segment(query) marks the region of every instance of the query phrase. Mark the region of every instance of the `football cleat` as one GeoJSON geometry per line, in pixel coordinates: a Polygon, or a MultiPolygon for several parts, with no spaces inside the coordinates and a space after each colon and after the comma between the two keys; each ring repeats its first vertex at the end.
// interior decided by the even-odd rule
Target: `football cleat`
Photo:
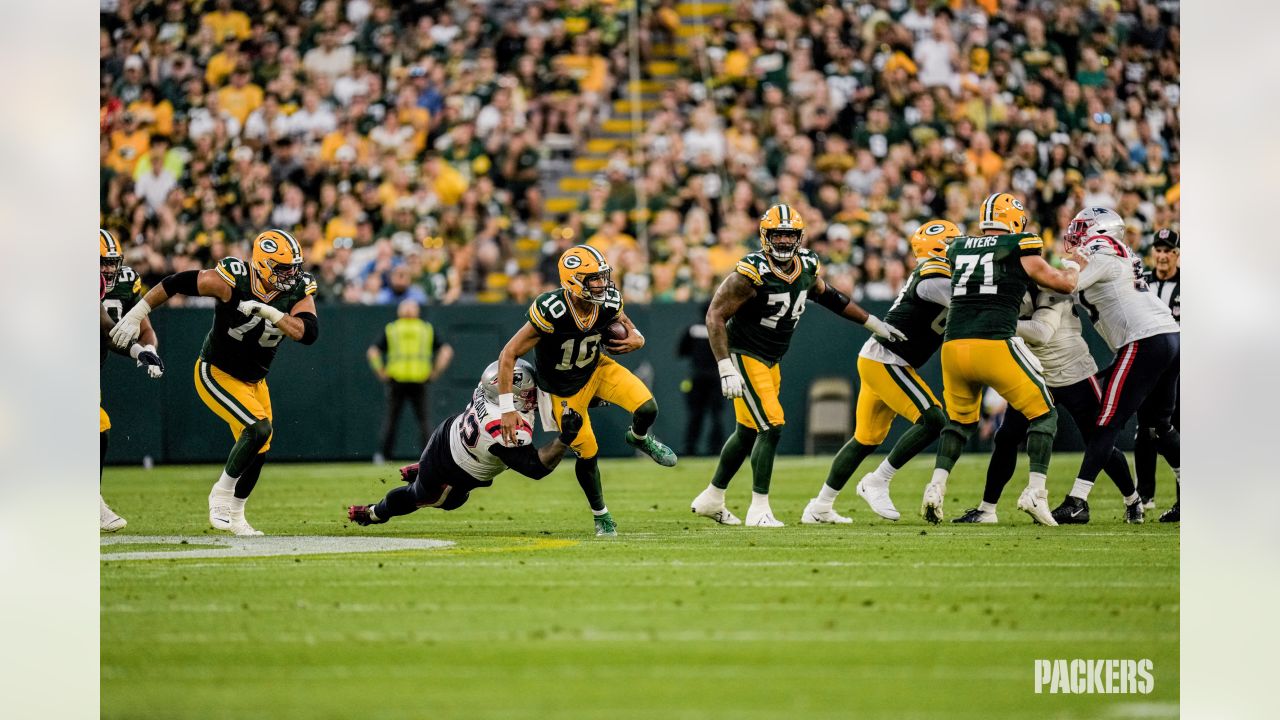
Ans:
{"type": "Polygon", "coordinates": [[[713,519],[717,523],[725,525],[741,525],[742,521],[726,508],[722,500],[709,494],[708,490],[704,490],[701,494],[694,499],[691,505],[691,511],[695,514],[713,519]]]}
{"type": "Polygon", "coordinates": [[[888,484],[876,477],[873,473],[869,473],[860,480],[856,487],[856,493],[865,500],[873,511],[882,518],[895,521],[900,520],[900,513],[893,504],[888,489],[888,484]]]}
{"type": "Polygon", "coordinates": [[[100,495],[100,530],[104,532],[114,532],[123,528],[127,525],[127,521],[122,517],[115,513],[105,502],[100,495]]]}
{"type": "Polygon", "coordinates": [[[1145,519],[1144,504],[1140,499],[1130,504],[1126,505],[1125,510],[1125,522],[1129,524],[1143,524],[1145,519]]]}
{"type": "Polygon", "coordinates": [[[217,530],[230,530],[232,519],[232,509],[231,505],[233,498],[233,491],[222,490],[215,484],[208,497],[210,526],[217,530]]]}
{"type": "Polygon", "coordinates": [[[675,466],[677,462],[677,456],[670,448],[655,438],[652,431],[643,437],[637,437],[629,428],[625,434],[625,440],[628,444],[646,454],[657,463],[665,467],[675,466]]]}
{"type": "Polygon", "coordinates": [[[831,505],[823,505],[815,498],[809,501],[804,510],[800,519],[801,524],[851,524],[853,520],[837,513],[831,505]]]}
{"type": "Polygon", "coordinates": [[[1180,500],[1172,506],[1159,517],[1158,521],[1162,523],[1176,523],[1180,522],[1180,500]]]}
{"type": "Polygon", "coordinates": [[[617,527],[615,522],[609,512],[594,517],[595,531],[596,537],[617,537],[617,527]]]}
{"type": "Polygon", "coordinates": [[[372,506],[366,505],[354,505],[349,507],[347,512],[349,520],[361,526],[368,526],[374,524],[381,524],[387,521],[375,518],[372,511],[372,506]]]}
{"type": "Polygon", "coordinates": [[[236,536],[264,536],[263,532],[255,529],[249,524],[242,513],[233,517],[227,529],[236,536]]]}
{"type": "MultiPolygon", "coordinates": [[[[1016,507],[1030,515],[1036,524],[1048,526],[1057,526],[1061,522],[1057,517],[1056,511],[1051,512],[1047,501],[1047,489],[1034,489],[1027,486],[1019,496],[1016,507]]],[[[1086,503],[1083,522],[1087,522],[1088,518],[1086,503]]]]}
{"type": "Polygon", "coordinates": [[[943,508],[944,498],[944,489],[935,483],[931,482],[925,487],[921,508],[921,516],[930,523],[937,524],[943,520],[944,514],[943,508]]]}
{"type": "Polygon", "coordinates": [[[1060,525],[1076,524],[1087,524],[1090,518],[1088,505],[1087,501],[1071,496],[1067,496],[1062,503],[1052,511],[1052,517],[1060,525]]]}
{"type": "Polygon", "coordinates": [[[419,462],[399,468],[400,477],[402,482],[411,483],[415,481],[417,477],[419,469],[419,462]]]}
{"type": "Polygon", "coordinates": [[[748,510],[746,522],[746,526],[753,527],[779,528],[786,525],[776,518],[768,505],[758,508],[753,506],[748,510]]]}
{"type": "Polygon", "coordinates": [[[1143,498],[1142,503],[1144,511],[1149,510],[1155,510],[1156,504],[1154,498],[1143,498]]]}
{"type": "Polygon", "coordinates": [[[981,524],[994,524],[998,523],[997,515],[994,511],[990,512],[984,511],[978,508],[971,508],[964,513],[961,517],[953,519],[952,523],[981,524]]]}

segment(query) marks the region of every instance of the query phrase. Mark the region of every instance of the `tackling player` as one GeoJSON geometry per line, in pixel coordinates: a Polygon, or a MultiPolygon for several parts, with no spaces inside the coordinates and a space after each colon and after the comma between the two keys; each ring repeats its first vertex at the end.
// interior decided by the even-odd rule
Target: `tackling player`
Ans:
{"type": "MultiPolygon", "coordinates": [[[[138,340],[130,345],[127,350],[117,348],[110,340],[109,329],[119,320],[123,313],[141,298],[141,281],[132,269],[124,265],[120,246],[109,231],[100,228],[100,324],[102,328],[100,343],[100,366],[105,363],[109,351],[130,355],[154,380],[163,376],[164,366],[156,350],[157,338],[149,320],[141,324],[138,340]]],[[[126,526],[128,522],[112,510],[105,502],[100,493],[100,530],[112,533],[126,526]]],[[[108,448],[111,424],[109,416],[100,404],[100,482],[108,448]]]]}
{"type": "MultiPolygon", "coordinates": [[[[1153,244],[1154,269],[1146,273],[1145,279],[1150,290],[1168,306],[1175,320],[1180,323],[1180,242],[1178,234],[1170,229],[1161,229],[1155,233],[1153,244]]],[[[1145,509],[1153,509],[1156,484],[1157,433],[1155,428],[1144,426],[1139,422],[1134,450],[1134,461],[1138,490],[1143,499],[1145,509]]],[[[1178,522],[1180,518],[1180,492],[1173,506],[1159,517],[1161,522],[1178,522]]],[[[1179,385],[1172,418],[1173,426],[1180,431],[1180,389],[1179,385]]]]}
{"type": "Polygon", "coordinates": [[[1125,226],[1122,217],[1109,209],[1094,207],[1080,211],[1062,236],[1068,250],[1078,252],[1077,258],[1089,258],[1088,266],[1081,271],[1074,289],[1079,304],[1087,310],[1099,334],[1116,353],[1102,391],[1102,407],[1094,422],[1096,430],[1088,440],[1082,464],[1070,493],[1053,514],[1059,523],[1083,524],[1089,521],[1087,498],[1097,475],[1112,452],[1116,437],[1129,418],[1137,412],[1140,426],[1154,428],[1156,446],[1180,480],[1180,436],[1172,421],[1179,384],[1180,327],[1168,307],[1146,287],[1141,261],[1123,242],[1125,226]]]}
{"type": "Polygon", "coordinates": [[[611,281],[611,269],[604,257],[590,245],[576,245],[565,252],[558,261],[561,288],[539,295],[528,309],[528,320],[504,346],[499,358],[499,392],[497,403],[501,411],[502,440],[509,447],[516,446],[519,417],[514,404],[512,380],[517,358],[534,350],[538,387],[550,396],[552,403],[568,406],[583,417],[583,425],[571,446],[578,456],[574,471],[593,511],[597,536],[616,537],[616,525],[604,502],[598,459],[598,445],[587,410],[595,398],[618,406],[632,413],[632,421],[624,440],[665,467],[675,466],[677,455],[650,432],[659,410],[651,392],[632,372],[610,358],[601,356],[602,332],[616,322],[626,328],[626,337],[611,339],[604,348],[617,355],[643,348],[644,338],[624,312],[621,294],[611,281]]]}
{"type": "Polygon", "coordinates": [[[418,463],[401,468],[402,479],[409,484],[392,490],[377,505],[356,505],[348,507],[348,518],[362,526],[385,523],[393,517],[407,515],[423,507],[432,507],[447,511],[462,507],[473,489],[491,486],[494,478],[509,467],[534,480],[544,478],[555,468],[574,441],[583,423],[583,416],[566,405],[560,420],[561,434],[541,449],[532,445],[533,422],[537,401],[536,373],[529,363],[520,358],[516,363],[511,382],[518,417],[515,446],[502,445],[501,415],[498,404],[498,362],[493,362],[486,368],[466,410],[443,421],[431,435],[418,463]]]}
{"type": "Polygon", "coordinates": [[[889,484],[897,470],[937,438],[947,419],[936,397],[917,371],[941,345],[951,294],[951,269],[946,259],[947,246],[962,233],[956,225],[946,220],[932,220],[920,226],[909,240],[918,264],[884,318],[885,322],[907,334],[907,340],[895,341],[873,335],[861,348],[857,361],[859,384],[854,437],[841,448],[817,497],[811,500],[802,514],[801,523],[852,523],[852,519],[836,514],[832,504],[861,462],[883,442],[896,415],[914,423],[893,447],[888,456],[875,471],[862,477],[855,490],[879,516],[894,521],[900,517],[889,496],[889,484]]]}
{"type": "Polygon", "coordinates": [[[273,436],[271,400],[265,377],[284,337],[306,345],[314,344],[319,334],[314,297],[316,284],[309,274],[302,272],[302,249],[293,236],[283,230],[271,229],[259,234],[252,244],[250,263],[229,256],[212,269],[180,272],[167,277],[126,314],[111,333],[117,344],[136,337],[149,312],[176,294],[216,298],[214,321],[193,371],[197,393],[206,406],[229,425],[236,440],[221,475],[208,496],[210,526],[239,535],[263,535],[245,520],[244,505],[258,480],[273,436]]]}
{"type": "Polygon", "coordinates": [[[773,205],[761,219],[759,228],[762,250],[744,256],[717,289],[706,317],[710,345],[718,363],[723,396],[733,399],[737,426],[723,447],[713,480],[690,504],[693,512],[727,525],[742,524],[725,506],[725,489],[748,456],[752,459],[753,493],[745,524],[757,527],[783,527],[771,510],[768,496],[776,449],[785,419],[778,395],[781,378],[779,361],[786,352],[808,298],[838,314],[860,324],[878,336],[904,342],[907,338],[903,333],[869,313],[821,279],[818,256],[803,246],[805,225],[802,217],[786,204],[773,205]]]}
{"type": "MultiPolygon", "coordinates": [[[[1097,366],[1082,333],[1082,326],[1070,296],[1033,288],[1023,302],[1022,318],[1018,322],[1018,335],[1029,345],[1057,405],[1063,407],[1072,418],[1087,442],[1093,432],[1101,401],[1101,386],[1096,377],[1097,366]]],[[[1016,410],[1011,408],[1006,411],[1000,427],[995,434],[992,455],[987,473],[982,503],[953,521],[959,523],[997,523],[996,505],[1005,486],[1012,477],[1016,466],[1018,446],[1027,433],[1029,421],[1016,410]]],[[[1143,523],[1144,515],[1127,461],[1122,452],[1113,448],[1103,469],[1116,485],[1126,502],[1126,523],[1143,523]]]]}
{"type": "Polygon", "coordinates": [[[1030,464],[1029,484],[1018,499],[1018,506],[1040,524],[1055,525],[1048,506],[1045,482],[1058,420],[1053,401],[1034,360],[1020,339],[1015,337],[1022,298],[1032,283],[1063,293],[1073,290],[1078,273],[1075,269],[1063,271],[1051,267],[1041,255],[1044,242],[1037,234],[1026,232],[1027,216],[1021,202],[1008,192],[989,195],[981,209],[979,226],[983,236],[956,238],[949,247],[947,257],[953,269],[952,296],[941,352],[945,403],[949,421],[941,434],[933,476],[924,493],[921,512],[925,519],[936,524],[942,520],[947,478],[978,422],[983,386],[990,386],[1029,421],[1027,441],[1030,464]]]}

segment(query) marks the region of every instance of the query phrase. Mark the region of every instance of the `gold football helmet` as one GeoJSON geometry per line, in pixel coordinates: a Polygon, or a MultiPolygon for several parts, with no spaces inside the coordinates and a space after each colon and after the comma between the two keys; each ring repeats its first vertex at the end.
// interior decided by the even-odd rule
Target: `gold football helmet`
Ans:
{"type": "Polygon", "coordinates": [[[563,253],[558,263],[560,283],[566,293],[585,301],[595,304],[601,304],[607,299],[608,291],[614,287],[611,277],[612,269],[602,254],[593,247],[586,245],[576,245],[563,253]]]}
{"type": "Polygon", "coordinates": [[[291,234],[281,229],[270,229],[259,234],[252,244],[251,263],[265,290],[273,289],[277,291],[285,292],[293,288],[300,279],[303,262],[301,246],[291,234]]]}
{"type": "Polygon", "coordinates": [[[981,230],[1001,230],[1007,233],[1019,233],[1024,232],[1027,225],[1027,216],[1023,205],[1012,193],[994,193],[986,199],[982,206],[979,226],[981,230]]]}
{"type": "Polygon", "coordinates": [[[927,257],[944,258],[948,247],[955,238],[963,234],[959,228],[952,222],[941,219],[933,219],[920,226],[913,234],[910,239],[910,244],[916,259],[923,259],[927,257]]]}
{"type": "Polygon", "coordinates": [[[804,242],[805,226],[802,217],[787,204],[778,204],[769,208],[760,220],[759,233],[763,249],[773,258],[780,261],[789,261],[804,242]]]}
{"type": "Polygon", "coordinates": [[[123,262],[123,256],[119,245],[111,233],[105,229],[100,228],[99,232],[100,244],[100,270],[103,280],[103,293],[112,290],[116,284],[119,272],[123,262]]]}

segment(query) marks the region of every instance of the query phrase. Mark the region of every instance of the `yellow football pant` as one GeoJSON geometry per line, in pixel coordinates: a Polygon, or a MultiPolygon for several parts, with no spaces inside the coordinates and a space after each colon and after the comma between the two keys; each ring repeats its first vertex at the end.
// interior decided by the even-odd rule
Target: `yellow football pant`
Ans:
{"type": "Polygon", "coordinates": [[[110,418],[103,408],[100,405],[100,418],[99,431],[100,433],[108,430],[111,428],[110,418]]]}
{"type": "Polygon", "coordinates": [[[730,357],[744,381],[744,396],[733,400],[736,421],[740,424],[761,431],[785,424],[784,412],[779,400],[781,377],[779,363],[767,364],[753,357],[731,353],[730,357]]]}
{"type": "Polygon", "coordinates": [[[928,385],[912,367],[890,365],[859,356],[857,362],[860,385],[856,406],[854,440],[862,445],[871,446],[878,445],[884,441],[896,416],[901,416],[912,423],[917,422],[924,411],[939,404],[928,385]]]}
{"type": "Polygon", "coordinates": [[[590,379],[579,391],[569,397],[551,395],[557,425],[559,425],[563,402],[583,416],[583,426],[571,447],[579,457],[589,459],[598,455],[598,444],[588,415],[588,406],[593,398],[598,398],[631,412],[652,398],[652,392],[630,371],[610,358],[601,357],[598,365],[590,379]]]}
{"type": "MultiPolygon", "coordinates": [[[[195,368],[195,384],[198,395],[208,408],[228,424],[234,437],[238,438],[245,427],[262,419],[272,420],[272,413],[270,395],[265,379],[252,383],[237,379],[203,360],[197,360],[195,368]]],[[[259,454],[266,453],[272,441],[270,437],[259,450],[259,454]]]]}
{"type": "Polygon", "coordinates": [[[965,424],[978,422],[980,418],[980,405],[983,386],[989,386],[1002,396],[1010,406],[1031,420],[1048,413],[1053,406],[1052,396],[1039,373],[1011,340],[959,339],[944,342],[941,349],[945,404],[950,420],[965,424]]]}

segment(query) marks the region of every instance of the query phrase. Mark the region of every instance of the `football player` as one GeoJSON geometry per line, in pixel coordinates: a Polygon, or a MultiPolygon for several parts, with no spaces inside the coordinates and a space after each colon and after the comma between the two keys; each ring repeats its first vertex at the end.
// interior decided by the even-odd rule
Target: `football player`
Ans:
{"type": "MultiPolygon", "coordinates": [[[[110,340],[109,330],[119,320],[123,313],[141,298],[141,280],[130,267],[123,265],[123,256],[119,244],[108,230],[100,228],[100,324],[103,329],[100,342],[100,366],[105,363],[109,351],[130,355],[154,380],[163,376],[164,366],[156,350],[157,338],[149,320],[141,325],[138,341],[129,345],[127,350],[116,347],[110,340]]],[[[107,532],[114,532],[126,526],[128,522],[110,508],[100,494],[100,530],[107,532]]],[[[111,424],[109,416],[100,404],[100,482],[108,448],[111,424]]]]}
{"type": "MultiPolygon", "coordinates": [[[[1024,299],[1017,333],[1029,346],[1056,404],[1067,411],[1087,441],[1093,432],[1101,401],[1101,385],[1095,376],[1098,369],[1082,333],[1082,326],[1070,296],[1033,288],[1024,299]]],[[[1029,421],[1016,410],[1009,408],[994,438],[992,455],[987,473],[982,503],[952,521],[959,523],[997,523],[996,506],[1004,487],[1012,477],[1016,466],[1018,446],[1027,433],[1029,421]]],[[[1126,500],[1125,520],[1130,523],[1143,523],[1144,515],[1127,461],[1122,452],[1114,447],[1103,468],[1126,500]]]]}
{"type": "MultiPolygon", "coordinates": [[[[1150,289],[1169,307],[1174,319],[1180,323],[1180,240],[1177,232],[1166,228],[1155,232],[1153,244],[1154,269],[1147,272],[1145,279],[1150,289]]],[[[1156,484],[1156,428],[1143,426],[1140,422],[1134,449],[1134,460],[1138,491],[1144,501],[1144,508],[1153,510],[1156,484]]],[[[1163,522],[1176,522],[1180,519],[1179,500],[1159,518],[1163,522]]],[[[1180,430],[1180,385],[1172,418],[1173,426],[1180,430]]]]}
{"type": "Polygon", "coordinates": [[[509,447],[502,444],[501,413],[498,406],[499,364],[495,361],[486,368],[466,410],[445,419],[431,435],[418,463],[401,468],[402,479],[409,485],[394,489],[375,505],[357,505],[348,507],[348,518],[362,526],[384,523],[394,517],[409,514],[424,506],[453,511],[465,504],[472,489],[491,486],[494,478],[509,467],[534,480],[542,479],[556,467],[582,427],[583,417],[571,407],[565,406],[559,424],[562,432],[542,449],[532,445],[534,411],[537,406],[536,372],[526,360],[518,359],[516,363],[511,382],[517,416],[516,445],[509,447]]]}
{"type": "Polygon", "coordinates": [[[1037,234],[1025,232],[1028,218],[1021,202],[1011,194],[1000,192],[987,197],[978,216],[981,235],[956,238],[946,252],[952,268],[952,295],[941,352],[945,403],[949,420],[940,437],[933,476],[924,493],[920,514],[929,522],[941,523],[947,479],[980,418],[979,410],[984,386],[992,388],[1029,421],[1027,440],[1030,469],[1028,486],[1019,497],[1018,506],[1040,524],[1055,525],[1048,506],[1045,484],[1058,419],[1053,400],[1030,352],[1015,334],[1023,296],[1033,283],[1066,294],[1074,288],[1078,273],[1076,269],[1057,270],[1042,258],[1043,241],[1037,234]]]}
{"type": "Polygon", "coordinates": [[[587,410],[595,398],[632,412],[632,421],[624,440],[664,467],[675,466],[678,456],[650,432],[659,410],[650,390],[630,371],[612,359],[601,355],[602,332],[616,322],[627,328],[626,338],[614,338],[603,345],[612,354],[624,354],[644,347],[644,338],[623,310],[623,299],[611,280],[611,268],[601,253],[589,245],[577,245],[564,252],[557,263],[561,288],[537,296],[527,312],[528,319],[503,348],[499,358],[499,404],[503,441],[509,448],[516,445],[519,416],[514,405],[512,380],[517,358],[534,350],[538,388],[548,394],[553,405],[566,405],[582,416],[584,424],[571,445],[578,457],[574,471],[593,512],[597,537],[616,537],[616,525],[604,502],[598,459],[598,445],[587,410]]]}
{"type": "Polygon", "coordinates": [[[210,526],[239,535],[262,535],[245,518],[245,503],[258,480],[273,436],[271,400],[265,376],[283,338],[310,345],[319,337],[315,302],[316,282],[302,270],[303,256],[300,244],[286,231],[272,228],[259,234],[252,243],[250,263],[234,257],[223,258],[213,269],[185,271],[168,276],[123,316],[111,333],[117,343],[136,337],[149,312],[175,295],[202,296],[216,298],[214,321],[193,371],[197,393],[206,406],[229,425],[236,439],[221,475],[208,496],[210,526]]]}
{"type": "Polygon", "coordinates": [[[857,361],[859,385],[854,436],[839,450],[818,496],[810,501],[802,514],[801,523],[849,523],[853,520],[835,513],[833,503],[862,460],[875,451],[884,440],[896,415],[913,423],[876,470],[862,477],[855,490],[883,519],[896,520],[901,516],[889,497],[889,484],[897,470],[937,438],[947,419],[937,399],[917,371],[940,347],[951,294],[951,270],[946,258],[946,247],[963,232],[954,224],[945,220],[932,220],[920,226],[909,240],[918,264],[883,320],[906,334],[908,340],[896,341],[873,335],[861,348],[857,361]]]}
{"type": "Polygon", "coordinates": [[[819,257],[803,246],[805,225],[801,216],[786,204],[770,206],[759,223],[761,250],[744,256],[715,292],[706,319],[710,346],[717,360],[723,396],[733,399],[737,427],[723,447],[711,484],[691,502],[691,511],[726,525],[742,524],[725,506],[725,488],[750,454],[753,480],[752,501],[747,513],[746,525],[756,527],[783,527],[771,510],[768,497],[775,453],[785,419],[779,399],[780,362],[809,299],[887,339],[904,342],[906,335],[872,315],[821,279],[819,257]]]}
{"type": "Polygon", "coordinates": [[[1180,435],[1172,420],[1178,392],[1180,359],[1180,329],[1168,306],[1149,289],[1144,278],[1142,262],[1123,242],[1125,223],[1115,211],[1092,206],[1077,214],[1062,237],[1067,247],[1078,259],[1089,258],[1088,266],[1081,271],[1073,289],[1079,304],[1088,312],[1096,330],[1117,354],[1105,377],[1100,410],[1073,488],[1053,514],[1059,523],[1083,524],[1090,520],[1087,499],[1097,475],[1111,454],[1118,433],[1131,416],[1138,413],[1140,426],[1154,429],[1154,443],[1180,480],[1180,435]]]}

